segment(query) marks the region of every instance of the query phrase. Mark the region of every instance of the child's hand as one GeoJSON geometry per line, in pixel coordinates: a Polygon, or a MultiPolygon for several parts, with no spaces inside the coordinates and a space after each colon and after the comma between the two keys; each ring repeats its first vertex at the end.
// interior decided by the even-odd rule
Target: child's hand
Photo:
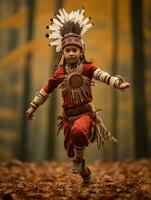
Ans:
{"type": "Polygon", "coordinates": [[[31,106],[26,112],[27,119],[32,120],[32,119],[34,115],[33,114],[35,111],[35,109],[31,106]]]}
{"type": "Polygon", "coordinates": [[[119,85],[119,89],[123,89],[122,90],[126,89],[130,87],[130,83],[128,82],[124,82],[119,85]]]}

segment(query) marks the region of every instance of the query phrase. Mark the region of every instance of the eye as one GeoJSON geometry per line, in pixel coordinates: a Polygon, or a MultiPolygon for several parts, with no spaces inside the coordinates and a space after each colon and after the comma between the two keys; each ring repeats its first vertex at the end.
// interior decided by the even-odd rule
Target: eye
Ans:
{"type": "Polygon", "coordinates": [[[76,53],[77,51],[77,49],[72,49],[74,50],[72,51],[76,53]]]}
{"type": "Polygon", "coordinates": [[[68,53],[70,52],[70,49],[67,48],[66,50],[65,48],[65,52],[68,53]]]}

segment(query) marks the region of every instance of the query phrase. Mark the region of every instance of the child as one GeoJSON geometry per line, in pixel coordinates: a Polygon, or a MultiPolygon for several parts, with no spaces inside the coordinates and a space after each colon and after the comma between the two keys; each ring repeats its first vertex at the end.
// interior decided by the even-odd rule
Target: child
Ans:
{"type": "Polygon", "coordinates": [[[83,180],[83,183],[90,183],[91,175],[90,169],[86,166],[84,158],[84,148],[96,140],[99,148],[108,138],[116,143],[116,139],[108,132],[92,103],[92,98],[91,87],[93,84],[92,78],[99,80],[118,89],[124,90],[130,86],[129,83],[124,81],[123,77],[119,76],[111,76],[106,72],[98,68],[91,63],[86,61],[84,53],[84,44],[81,37],[93,24],[88,24],[89,18],[85,18],[83,14],[84,13],[84,9],[72,12],[68,14],[64,9],[60,9],[58,14],[52,21],[52,25],[47,27],[53,32],[51,34],[47,34],[46,37],[57,39],[49,44],[56,45],[56,50],[60,53],[55,64],[57,68],[54,74],[50,78],[48,82],[37,94],[32,102],[30,107],[27,111],[27,118],[32,119],[34,113],[40,105],[46,101],[50,93],[59,85],[62,93],[63,103],[63,114],[60,118],[59,129],[64,128],[64,146],[67,152],[68,157],[73,158],[73,172],[80,174],[83,180]],[[62,57],[63,63],[61,66],[60,61],[62,57]]]}

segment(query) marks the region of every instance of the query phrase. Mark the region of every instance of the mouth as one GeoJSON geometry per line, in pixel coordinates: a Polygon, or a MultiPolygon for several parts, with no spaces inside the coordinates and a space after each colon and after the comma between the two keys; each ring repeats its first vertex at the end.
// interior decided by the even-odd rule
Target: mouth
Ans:
{"type": "Polygon", "coordinates": [[[72,60],[73,59],[77,59],[74,57],[69,57],[68,59],[72,60]]]}
{"type": "Polygon", "coordinates": [[[75,57],[72,57],[68,58],[68,61],[73,62],[77,61],[76,60],[76,58],[75,57]]]}

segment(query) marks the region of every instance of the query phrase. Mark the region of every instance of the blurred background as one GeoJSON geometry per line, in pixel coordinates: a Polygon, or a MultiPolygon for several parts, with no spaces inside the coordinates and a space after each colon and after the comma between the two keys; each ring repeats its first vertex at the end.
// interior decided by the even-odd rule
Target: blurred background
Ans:
{"type": "Polygon", "coordinates": [[[94,104],[103,110],[99,113],[108,128],[119,141],[118,145],[107,141],[102,150],[97,149],[96,144],[91,144],[86,151],[86,159],[89,161],[101,160],[110,161],[130,159],[147,158],[151,156],[151,51],[151,1],[147,0],[78,0],[74,1],[68,0],[0,0],[0,160],[6,161],[15,158],[28,161],[39,162],[45,160],[56,160],[60,162],[68,160],[63,144],[63,131],[56,137],[56,116],[61,113],[61,106],[62,102],[59,89],[55,90],[44,105],[37,111],[32,121],[27,121],[25,113],[31,101],[35,95],[48,80],[54,71],[53,62],[55,58],[55,50],[48,46],[49,41],[45,37],[46,31],[46,25],[50,24],[50,20],[60,7],[64,7],[68,12],[84,7],[86,11],[84,15],[92,17],[91,21],[94,22],[94,26],[85,34],[84,39],[86,46],[86,56],[88,60],[92,60],[98,67],[113,75],[120,74],[124,76],[126,80],[131,83],[131,88],[123,93],[97,81],[96,85],[93,89],[94,104]]]}

